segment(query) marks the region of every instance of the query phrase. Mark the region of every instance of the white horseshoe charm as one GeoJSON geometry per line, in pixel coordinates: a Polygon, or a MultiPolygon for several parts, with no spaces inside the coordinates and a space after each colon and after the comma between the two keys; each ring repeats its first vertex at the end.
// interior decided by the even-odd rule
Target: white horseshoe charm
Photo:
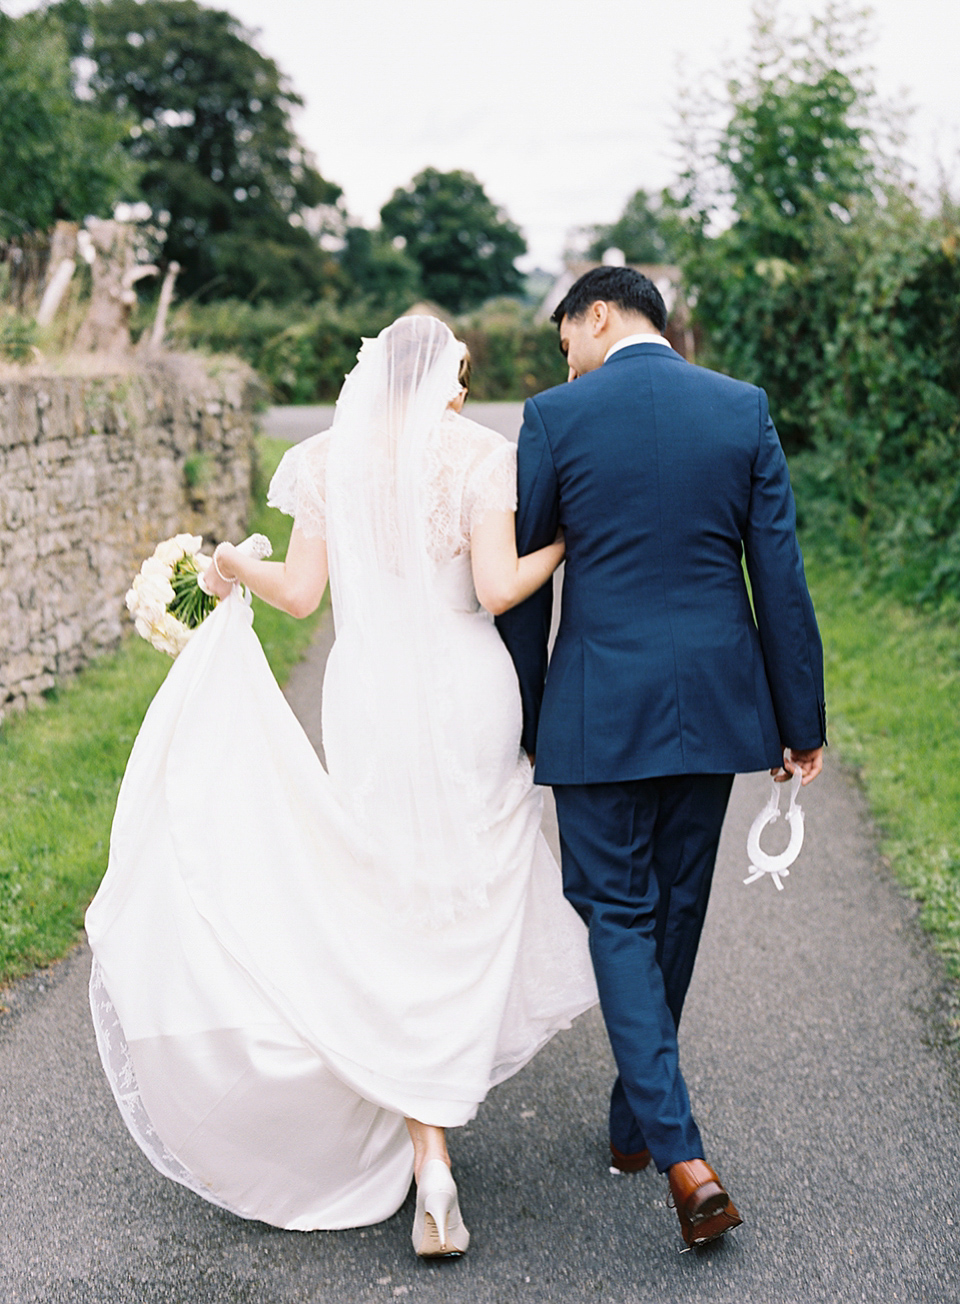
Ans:
{"type": "Polygon", "coordinates": [[[803,810],[796,802],[802,781],[802,772],[796,767],[790,783],[791,800],[786,815],[791,833],[789,845],[783,852],[775,856],[767,853],[760,847],[760,837],[764,828],[779,818],[779,802],[781,785],[771,778],[771,791],[767,802],[755,819],[748,834],[747,848],[750,859],[750,874],[744,881],[745,885],[760,879],[765,873],[770,874],[778,890],[783,890],[782,878],[789,875],[789,867],[797,859],[803,843],[804,829],[803,810]]]}

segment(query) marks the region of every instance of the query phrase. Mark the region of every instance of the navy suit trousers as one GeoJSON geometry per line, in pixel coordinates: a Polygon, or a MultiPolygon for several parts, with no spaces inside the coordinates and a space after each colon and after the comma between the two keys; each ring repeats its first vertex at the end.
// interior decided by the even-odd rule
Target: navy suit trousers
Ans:
{"type": "Polygon", "coordinates": [[[705,1156],[679,1065],[677,1031],[706,911],[720,834],[732,784],[733,775],[679,775],[615,783],[554,786],[561,845],[564,894],[587,924],[602,1009],[619,1075],[612,1090],[610,1116],[610,1140],[622,1152],[630,1155],[648,1146],[660,1172],[677,1162],[705,1156]]]}

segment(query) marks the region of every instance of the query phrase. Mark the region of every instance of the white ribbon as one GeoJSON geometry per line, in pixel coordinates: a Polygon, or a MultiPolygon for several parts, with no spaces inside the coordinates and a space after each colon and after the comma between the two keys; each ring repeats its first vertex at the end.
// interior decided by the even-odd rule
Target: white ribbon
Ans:
{"type": "Polygon", "coordinates": [[[752,824],[747,839],[747,849],[750,859],[750,874],[743,882],[748,885],[768,873],[772,878],[778,890],[783,890],[782,878],[789,876],[789,867],[797,859],[802,846],[804,834],[803,810],[796,802],[802,780],[802,771],[798,767],[794,770],[790,785],[790,803],[786,815],[791,833],[789,845],[781,854],[773,855],[764,852],[760,845],[760,836],[766,826],[775,822],[780,817],[779,804],[781,785],[771,778],[771,791],[767,801],[752,824]]]}

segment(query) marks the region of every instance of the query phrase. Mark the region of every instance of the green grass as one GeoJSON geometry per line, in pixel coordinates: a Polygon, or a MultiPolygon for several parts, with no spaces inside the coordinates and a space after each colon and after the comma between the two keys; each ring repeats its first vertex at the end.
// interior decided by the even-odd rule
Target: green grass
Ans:
{"type": "MultiPolygon", "coordinates": [[[[143,715],[172,663],[134,634],[114,654],[101,659],[55,690],[44,707],[6,719],[0,727],[0,982],[7,982],[64,954],[79,938],[84,912],[106,868],[110,826],[121,777],[143,715]]],[[[300,623],[255,600],[255,626],[275,674],[282,684],[306,650],[320,614],[300,623]]],[[[259,475],[251,528],[269,535],[279,558],[286,552],[291,520],[263,506],[264,489],[286,445],[262,437],[258,441],[259,475]]]]}
{"type": "Polygon", "coordinates": [[[824,641],[830,742],[834,752],[857,772],[880,831],[882,850],[900,883],[921,906],[920,919],[942,955],[950,978],[960,980],[960,631],[955,612],[930,614],[861,588],[854,572],[808,559],[807,571],[824,641]]]}

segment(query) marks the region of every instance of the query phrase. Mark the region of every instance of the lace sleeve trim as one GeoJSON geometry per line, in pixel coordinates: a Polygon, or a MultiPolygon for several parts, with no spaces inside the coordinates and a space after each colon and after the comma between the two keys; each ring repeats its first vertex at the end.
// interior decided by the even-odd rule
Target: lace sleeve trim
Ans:
{"type": "Polygon", "coordinates": [[[517,511],[517,451],[515,445],[505,440],[481,460],[472,472],[467,483],[465,496],[466,518],[471,535],[488,511],[517,511]]]}
{"type": "Polygon", "coordinates": [[[325,491],[327,457],[329,452],[330,432],[326,431],[296,445],[285,453],[270,483],[267,498],[268,505],[294,518],[295,524],[307,538],[326,537],[326,514],[325,491]]]}

